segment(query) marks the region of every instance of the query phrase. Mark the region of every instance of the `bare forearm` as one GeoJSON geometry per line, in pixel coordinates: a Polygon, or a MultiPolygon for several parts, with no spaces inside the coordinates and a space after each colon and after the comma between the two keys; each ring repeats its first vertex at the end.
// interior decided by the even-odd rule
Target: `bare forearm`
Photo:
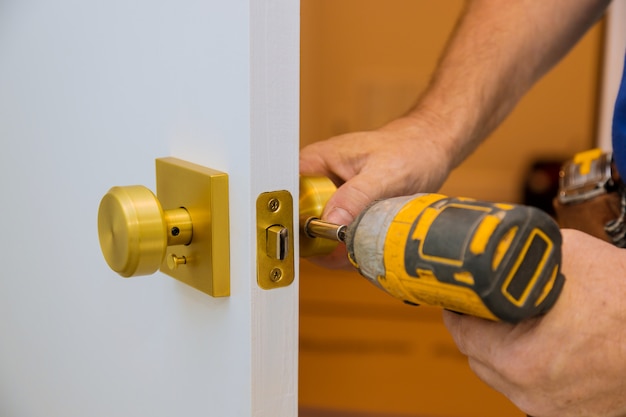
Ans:
{"type": "Polygon", "coordinates": [[[557,62],[562,58],[603,13],[610,0],[474,0],[468,2],[466,9],[445,51],[429,88],[416,107],[408,116],[433,117],[450,128],[444,144],[449,150],[451,168],[458,165],[509,113],[526,91],[557,62]]]}

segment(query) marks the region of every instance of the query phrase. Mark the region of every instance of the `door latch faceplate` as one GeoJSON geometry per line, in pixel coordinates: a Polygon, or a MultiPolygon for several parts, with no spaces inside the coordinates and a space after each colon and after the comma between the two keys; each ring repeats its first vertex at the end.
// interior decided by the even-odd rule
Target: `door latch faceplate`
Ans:
{"type": "Polygon", "coordinates": [[[257,224],[257,284],[264,289],[273,289],[290,285],[294,279],[294,248],[295,244],[293,226],[293,200],[291,194],[285,190],[269,192],[260,194],[256,202],[257,224]]]}

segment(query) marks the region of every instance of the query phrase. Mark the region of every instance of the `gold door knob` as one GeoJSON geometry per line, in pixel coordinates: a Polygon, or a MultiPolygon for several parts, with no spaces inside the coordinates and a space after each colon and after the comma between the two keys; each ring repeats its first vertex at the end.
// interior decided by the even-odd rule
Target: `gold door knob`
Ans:
{"type": "Polygon", "coordinates": [[[156,159],[156,196],[148,188],[141,186],[116,186],[111,188],[101,201],[98,213],[98,232],[102,252],[109,267],[123,277],[147,275],[160,271],[196,289],[214,297],[230,296],[230,258],[228,177],[226,173],[171,157],[156,159]]]}
{"type": "Polygon", "coordinates": [[[101,200],[98,215],[98,231],[101,248],[106,261],[111,269],[125,277],[151,274],[157,271],[163,262],[167,246],[191,243],[193,229],[190,216],[185,207],[164,211],[158,199],[150,190],[143,186],[115,186],[101,200]]]}
{"type": "Polygon", "coordinates": [[[322,239],[309,236],[304,232],[304,226],[309,219],[314,218],[321,218],[324,209],[327,202],[337,189],[333,182],[328,177],[300,176],[299,204],[300,242],[300,257],[307,257],[323,255],[331,253],[337,246],[338,242],[327,239],[322,239]]]}

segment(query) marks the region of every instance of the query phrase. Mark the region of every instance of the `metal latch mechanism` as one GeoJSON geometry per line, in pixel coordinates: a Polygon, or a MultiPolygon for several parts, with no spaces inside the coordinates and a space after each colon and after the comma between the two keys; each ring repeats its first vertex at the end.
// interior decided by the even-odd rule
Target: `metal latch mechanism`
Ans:
{"type": "Polygon", "coordinates": [[[294,281],[294,247],[293,214],[293,200],[291,194],[285,190],[268,192],[259,195],[256,206],[257,220],[257,284],[264,289],[271,289],[289,286],[294,281]]]}

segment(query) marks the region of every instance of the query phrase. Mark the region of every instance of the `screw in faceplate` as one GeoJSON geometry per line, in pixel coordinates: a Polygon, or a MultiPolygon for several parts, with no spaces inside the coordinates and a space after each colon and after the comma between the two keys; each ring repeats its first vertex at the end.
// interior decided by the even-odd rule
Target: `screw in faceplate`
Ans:
{"type": "Polygon", "coordinates": [[[270,280],[273,282],[279,282],[282,277],[282,270],[279,268],[273,268],[270,272],[270,280]]]}
{"type": "Polygon", "coordinates": [[[180,233],[180,229],[177,227],[172,227],[171,230],[171,235],[175,237],[179,235],[180,233]]]}
{"type": "Polygon", "coordinates": [[[275,212],[279,209],[280,205],[280,204],[279,200],[275,198],[271,198],[268,203],[267,206],[270,211],[275,212]]]}

